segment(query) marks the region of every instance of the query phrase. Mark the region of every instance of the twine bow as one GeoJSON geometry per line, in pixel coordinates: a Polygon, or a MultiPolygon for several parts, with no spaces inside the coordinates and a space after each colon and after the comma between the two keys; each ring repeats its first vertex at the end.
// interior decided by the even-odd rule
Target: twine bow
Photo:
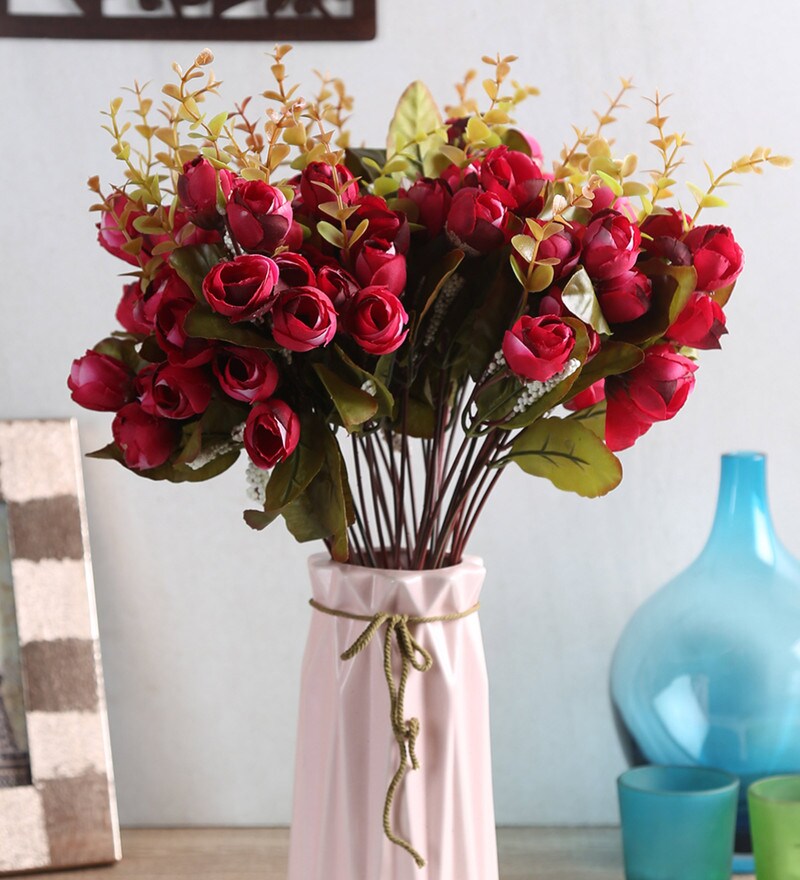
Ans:
{"type": "Polygon", "coordinates": [[[405,692],[411,668],[424,674],[433,666],[433,657],[411,634],[408,624],[425,624],[459,620],[478,611],[478,604],[463,612],[431,617],[420,617],[379,612],[372,616],[356,614],[328,608],[312,599],[309,604],[316,610],[334,617],[369,622],[363,632],[341,656],[342,661],[349,661],[366,649],[381,628],[386,627],[383,645],[384,671],[390,699],[390,717],[393,733],[400,751],[400,763],[388,787],[383,812],[383,828],[385,836],[393,843],[409,853],[419,868],[425,867],[426,861],[410,842],[396,834],[392,829],[391,814],[396,793],[409,767],[416,770],[420,767],[416,752],[416,744],[420,731],[420,721],[416,718],[405,719],[405,692]],[[400,682],[395,681],[393,666],[393,647],[396,643],[401,661],[400,682]]]}

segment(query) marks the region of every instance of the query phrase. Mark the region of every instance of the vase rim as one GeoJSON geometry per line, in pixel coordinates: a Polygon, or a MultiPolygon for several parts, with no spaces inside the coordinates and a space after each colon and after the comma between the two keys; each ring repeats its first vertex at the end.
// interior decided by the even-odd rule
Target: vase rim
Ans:
{"type": "Polygon", "coordinates": [[[482,557],[474,555],[464,555],[459,563],[444,567],[428,569],[404,569],[380,568],[359,565],[354,563],[344,563],[333,560],[327,553],[321,552],[310,555],[308,562],[309,566],[320,568],[329,566],[344,571],[363,571],[377,573],[394,577],[417,576],[434,573],[443,575],[467,568],[485,568],[482,557]]]}

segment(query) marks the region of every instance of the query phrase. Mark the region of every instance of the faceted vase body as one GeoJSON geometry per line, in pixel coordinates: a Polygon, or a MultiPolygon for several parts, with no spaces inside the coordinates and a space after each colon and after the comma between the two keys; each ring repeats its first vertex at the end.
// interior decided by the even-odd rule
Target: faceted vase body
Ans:
{"type": "Polygon", "coordinates": [[[719,502],[712,533],[699,559],[641,606],[624,630],[613,659],[610,691],[620,719],[633,745],[635,761],[644,763],[705,766],[723,769],[741,777],[740,807],[737,825],[737,851],[749,851],[746,794],[748,784],[763,776],[800,771],[800,565],[782,546],[774,533],[767,505],[764,456],[751,452],[723,456],[719,502]]]}
{"type": "MultiPolygon", "coordinates": [[[[366,629],[368,621],[332,616],[314,608],[303,666],[288,880],[499,880],[492,791],[487,675],[477,612],[457,620],[408,624],[412,636],[432,657],[429,671],[410,670],[405,692],[404,719],[417,718],[420,725],[416,742],[419,770],[409,770],[397,790],[391,812],[392,831],[406,840],[427,860],[420,870],[410,855],[384,836],[383,815],[387,790],[400,762],[400,750],[391,723],[389,694],[384,668],[384,630],[379,631],[363,651],[347,661],[340,657],[366,629]]],[[[479,559],[467,558],[458,566],[423,572],[378,570],[335,563],[322,554],[310,559],[313,599],[323,606],[368,618],[380,612],[426,618],[460,613],[476,606],[486,571],[479,559]]],[[[401,659],[396,649],[391,663],[395,682],[400,680],[401,659]]]]}

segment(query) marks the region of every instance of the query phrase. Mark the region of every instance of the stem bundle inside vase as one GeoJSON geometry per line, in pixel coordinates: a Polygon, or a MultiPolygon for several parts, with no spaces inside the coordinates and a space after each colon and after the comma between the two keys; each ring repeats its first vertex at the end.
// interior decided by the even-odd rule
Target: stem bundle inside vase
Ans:
{"type": "Polygon", "coordinates": [[[484,105],[468,94],[473,73],[457,87],[457,102],[441,112],[425,85],[415,81],[402,95],[391,120],[385,149],[353,148],[347,126],[353,102],[342,81],[323,76],[317,93],[302,97],[287,75],[287,45],[274,49],[270,86],[259,98],[204,112],[219,90],[207,49],[161,89],[165,98],[158,109],[139,85],[110,104],[105,125],[124,180],[107,190],[93,177],[100,245],[125,263],[128,277],[116,314],[121,327],[73,363],[68,383],[74,400],[87,408],[113,412],[112,442],[96,453],[150,479],[201,481],[226,471],[244,450],[256,508],[244,513],[249,526],[262,529],[280,517],[298,541],[324,540],[335,560],[380,568],[431,569],[458,563],[501,473],[510,464],[588,498],[603,495],[618,484],[623,473],[615,452],[629,447],[655,423],[675,417],[694,386],[698,350],[717,348],[727,330],[724,310],[742,266],[742,252],[728,227],[699,223],[700,213],[723,204],[718,192],[730,176],[790,162],[761,147],[691,191],[697,205],[692,213],[668,206],[687,139],[669,128],[659,95],[651,101],[655,169],[639,180],[635,155],[616,155],[606,134],[633,85],[626,80],[592,127],[580,129],[549,170],[538,142],[514,122],[519,105],[537,91],[511,78],[512,56],[485,57],[484,105]]]}

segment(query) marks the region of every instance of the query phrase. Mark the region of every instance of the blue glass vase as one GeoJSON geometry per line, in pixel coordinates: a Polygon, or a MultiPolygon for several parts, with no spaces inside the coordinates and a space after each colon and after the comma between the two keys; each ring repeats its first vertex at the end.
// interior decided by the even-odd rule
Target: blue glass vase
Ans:
{"type": "MultiPolygon", "coordinates": [[[[763,776],[800,772],[800,564],[783,548],[774,531],[767,502],[764,454],[741,452],[723,456],[717,513],[709,540],[697,560],[643,604],[633,616],[620,638],[612,663],[611,693],[621,732],[632,763],[704,766],[726,770],[741,779],[739,814],[737,820],[737,852],[751,852],[746,801],[747,785],[763,776]]],[[[738,858],[738,868],[747,870],[747,860],[738,858]]]]}

